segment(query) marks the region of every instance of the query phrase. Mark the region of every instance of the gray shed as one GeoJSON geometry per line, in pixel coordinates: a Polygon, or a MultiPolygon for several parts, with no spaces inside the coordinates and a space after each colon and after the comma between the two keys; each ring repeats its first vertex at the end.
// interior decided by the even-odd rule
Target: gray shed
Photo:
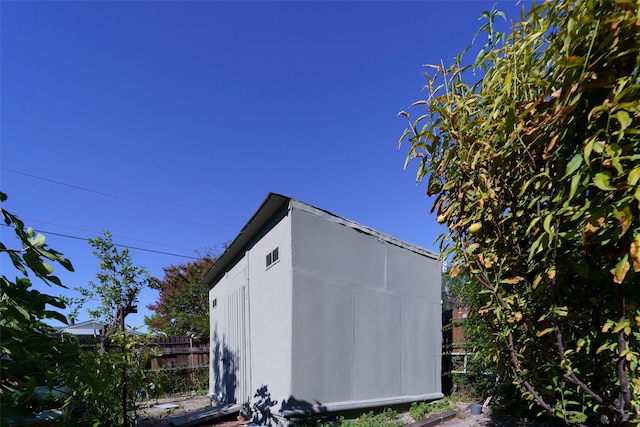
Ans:
{"type": "Polygon", "coordinates": [[[434,253],[289,197],[271,193],[203,280],[209,287],[211,333],[210,396],[224,403],[249,403],[259,411],[258,421],[265,423],[282,423],[302,413],[354,410],[441,398],[441,267],[434,253]]]}

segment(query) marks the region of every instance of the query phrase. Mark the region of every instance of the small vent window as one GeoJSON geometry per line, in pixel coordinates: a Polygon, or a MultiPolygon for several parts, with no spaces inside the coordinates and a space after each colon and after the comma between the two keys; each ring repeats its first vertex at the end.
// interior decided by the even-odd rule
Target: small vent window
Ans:
{"type": "Polygon", "coordinates": [[[217,299],[213,299],[212,304],[212,309],[216,308],[217,304],[217,299]]]}
{"type": "Polygon", "coordinates": [[[275,248],[275,249],[266,255],[266,268],[270,267],[273,264],[279,260],[279,248],[275,248]]]}

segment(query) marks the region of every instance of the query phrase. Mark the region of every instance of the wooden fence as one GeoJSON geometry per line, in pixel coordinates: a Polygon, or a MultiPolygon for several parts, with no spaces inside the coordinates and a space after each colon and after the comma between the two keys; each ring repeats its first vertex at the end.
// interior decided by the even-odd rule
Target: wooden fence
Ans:
{"type": "Polygon", "coordinates": [[[154,358],[151,362],[151,370],[174,367],[190,367],[205,366],[209,365],[209,340],[184,336],[173,336],[171,337],[165,337],[157,338],[157,343],[162,353],[160,357],[154,358]]]}

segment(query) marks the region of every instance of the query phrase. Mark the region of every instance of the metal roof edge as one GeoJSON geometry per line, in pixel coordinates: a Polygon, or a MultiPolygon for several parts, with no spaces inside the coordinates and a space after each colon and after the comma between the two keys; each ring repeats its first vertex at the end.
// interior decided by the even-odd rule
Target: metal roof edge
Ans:
{"type": "Polygon", "coordinates": [[[276,193],[270,192],[259,207],[232,242],[217,260],[212,267],[201,280],[201,283],[210,286],[213,281],[241,252],[244,247],[251,239],[271,218],[276,213],[292,199],[276,193]]]}
{"type": "Polygon", "coordinates": [[[399,239],[391,235],[377,230],[341,216],[335,214],[326,210],[318,208],[295,199],[291,199],[291,207],[300,209],[312,214],[326,218],[329,218],[333,221],[342,225],[347,226],[363,233],[368,234],[380,240],[437,260],[440,256],[436,253],[406,241],[399,239]]]}
{"type": "Polygon", "coordinates": [[[232,263],[245,247],[270,219],[284,207],[288,205],[290,209],[298,209],[314,215],[320,216],[363,233],[370,235],[380,240],[436,260],[440,258],[438,254],[418,246],[343,217],[301,201],[279,194],[270,192],[265,199],[240,232],[202,279],[201,283],[211,287],[212,282],[232,263]]]}

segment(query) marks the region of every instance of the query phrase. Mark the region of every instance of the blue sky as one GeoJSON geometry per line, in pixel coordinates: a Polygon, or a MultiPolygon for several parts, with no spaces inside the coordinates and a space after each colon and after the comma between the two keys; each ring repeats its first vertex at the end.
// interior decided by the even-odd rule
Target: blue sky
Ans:
{"type": "MultiPolygon", "coordinates": [[[[218,249],[233,239],[270,191],[287,195],[431,250],[436,236],[444,231],[430,212],[431,200],[425,196],[425,185],[415,182],[415,163],[402,170],[408,146],[397,149],[395,145],[407,122],[396,114],[423,96],[425,63],[451,63],[454,56],[469,45],[480,23],[477,18],[497,2],[474,1],[368,2],[1,2],[0,7],[1,30],[0,133],[1,188],[10,199],[2,206],[45,235],[50,246],[62,252],[74,263],[75,273],[56,270],[69,289],[95,279],[98,263],[86,241],[109,229],[116,243],[144,249],[130,249],[133,262],[146,267],[153,276],[162,277],[164,266],[185,262],[207,248],[218,249]]],[[[129,325],[142,325],[147,305],[157,298],[155,291],[145,290],[140,294],[140,314],[128,316],[129,325]]],[[[520,6],[513,1],[496,3],[509,19],[518,19],[520,6]]],[[[72,291],[37,285],[38,289],[53,294],[73,295],[72,291]]],[[[2,242],[13,244],[12,230],[0,226],[2,242]]],[[[0,266],[4,275],[11,269],[4,257],[0,266]]],[[[89,319],[83,311],[80,321],[89,319]]]]}

